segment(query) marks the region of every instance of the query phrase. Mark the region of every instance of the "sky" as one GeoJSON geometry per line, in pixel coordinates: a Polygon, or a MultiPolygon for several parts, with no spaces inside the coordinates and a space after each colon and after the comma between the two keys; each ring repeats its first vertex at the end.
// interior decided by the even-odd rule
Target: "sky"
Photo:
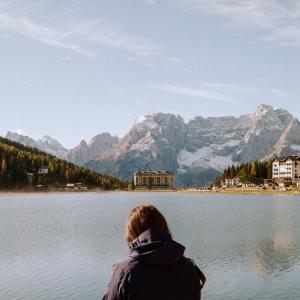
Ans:
{"type": "Polygon", "coordinates": [[[99,0],[0,0],[0,135],[5,135],[8,130],[25,134],[37,139],[47,134],[57,139],[68,148],[74,147],[83,139],[89,141],[96,133],[107,132],[122,137],[138,119],[145,115],[158,112],[179,114],[187,121],[197,116],[221,116],[253,113],[256,107],[262,103],[289,110],[295,117],[300,117],[300,1],[294,0],[99,0]]]}

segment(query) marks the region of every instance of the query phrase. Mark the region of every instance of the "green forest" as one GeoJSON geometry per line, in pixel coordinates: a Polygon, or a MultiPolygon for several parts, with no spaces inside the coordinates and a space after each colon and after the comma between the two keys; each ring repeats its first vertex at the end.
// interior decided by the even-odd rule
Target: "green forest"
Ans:
{"type": "Polygon", "coordinates": [[[263,182],[263,179],[271,179],[272,177],[272,162],[264,162],[256,161],[254,162],[246,163],[236,166],[232,165],[225,169],[222,176],[217,178],[217,183],[218,183],[227,178],[232,178],[238,176],[240,177],[241,181],[245,183],[248,182],[259,184],[263,182]]]}
{"type": "Polygon", "coordinates": [[[33,188],[37,186],[52,187],[56,188],[63,187],[68,183],[81,183],[91,188],[99,187],[99,188],[107,190],[118,189],[127,189],[128,183],[117,178],[97,173],[97,172],[78,166],[36,149],[24,146],[20,144],[4,138],[0,137],[0,189],[10,189],[33,188]],[[41,174],[40,170],[45,166],[48,170],[48,174],[41,174]]]}

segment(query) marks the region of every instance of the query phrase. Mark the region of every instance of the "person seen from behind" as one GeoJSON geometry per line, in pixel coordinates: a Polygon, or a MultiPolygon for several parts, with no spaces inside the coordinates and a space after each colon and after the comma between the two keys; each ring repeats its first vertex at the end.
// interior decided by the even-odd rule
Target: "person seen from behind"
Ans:
{"type": "Polygon", "coordinates": [[[112,277],[109,283],[107,292],[101,300],[192,300],[197,300],[201,299],[201,292],[206,280],[205,276],[192,260],[184,256],[185,247],[173,240],[165,217],[153,205],[142,205],[133,209],[128,216],[126,227],[126,239],[130,249],[129,258],[122,262],[115,265],[112,277]]]}

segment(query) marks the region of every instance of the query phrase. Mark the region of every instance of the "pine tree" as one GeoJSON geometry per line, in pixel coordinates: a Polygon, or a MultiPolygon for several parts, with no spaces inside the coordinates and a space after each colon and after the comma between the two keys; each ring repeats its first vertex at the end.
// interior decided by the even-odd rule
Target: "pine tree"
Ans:
{"type": "Polygon", "coordinates": [[[6,174],[7,170],[7,166],[6,159],[4,158],[2,159],[1,168],[1,174],[4,175],[6,174]]]}
{"type": "Polygon", "coordinates": [[[254,177],[252,178],[256,178],[257,174],[257,167],[255,161],[253,164],[252,162],[251,168],[250,175],[254,177]]]}

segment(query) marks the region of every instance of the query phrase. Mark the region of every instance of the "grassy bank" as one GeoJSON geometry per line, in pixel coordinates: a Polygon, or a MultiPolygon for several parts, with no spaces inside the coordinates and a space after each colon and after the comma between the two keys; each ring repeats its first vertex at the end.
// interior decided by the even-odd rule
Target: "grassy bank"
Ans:
{"type": "Polygon", "coordinates": [[[265,195],[300,195],[300,189],[293,188],[289,190],[285,190],[287,191],[277,189],[275,190],[271,189],[267,189],[247,188],[228,188],[226,189],[206,190],[198,190],[192,189],[182,190],[178,190],[178,192],[187,193],[192,193],[203,194],[207,193],[214,194],[246,194],[265,195]]]}

